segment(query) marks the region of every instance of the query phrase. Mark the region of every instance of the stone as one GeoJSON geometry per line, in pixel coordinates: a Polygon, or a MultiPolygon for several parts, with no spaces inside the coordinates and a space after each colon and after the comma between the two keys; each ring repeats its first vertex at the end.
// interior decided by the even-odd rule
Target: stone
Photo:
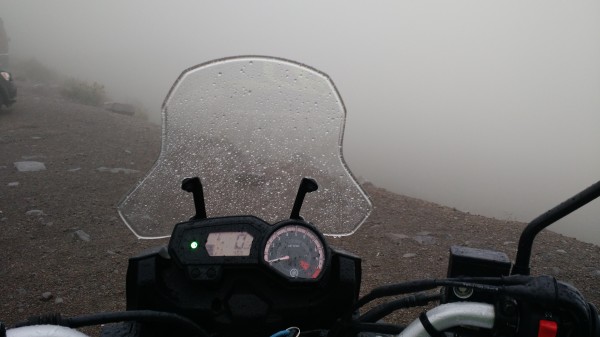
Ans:
{"type": "Polygon", "coordinates": [[[407,239],[408,237],[407,235],[394,233],[386,233],[385,236],[389,239],[394,242],[397,242],[403,239],[407,239]]]}
{"type": "Polygon", "coordinates": [[[100,167],[96,169],[101,172],[121,173],[129,174],[131,173],[135,173],[139,172],[138,170],[123,168],[112,168],[104,167],[100,167]]]}
{"type": "Polygon", "coordinates": [[[414,236],[413,239],[420,244],[433,244],[437,241],[436,240],[434,237],[427,235],[416,235],[418,236],[414,236]]]}
{"type": "Polygon", "coordinates": [[[42,292],[41,299],[43,301],[48,301],[53,298],[53,294],[50,292],[44,292],[43,294],[42,292]]]}
{"type": "Polygon", "coordinates": [[[114,102],[105,102],[103,107],[107,110],[117,113],[125,115],[132,116],[134,115],[136,110],[134,106],[130,104],[114,102]]]}
{"type": "Polygon", "coordinates": [[[90,241],[90,237],[89,234],[88,234],[82,230],[78,230],[74,232],[75,236],[79,239],[83,241],[88,242],[90,241]]]}
{"type": "Polygon", "coordinates": [[[35,210],[30,210],[25,213],[28,216],[43,216],[46,214],[41,210],[33,209],[35,210]]]}
{"type": "Polygon", "coordinates": [[[416,254],[414,253],[407,253],[403,255],[403,258],[411,258],[416,256],[416,254]]]}
{"type": "Polygon", "coordinates": [[[19,172],[32,172],[46,170],[45,164],[41,162],[33,161],[22,161],[20,162],[15,162],[14,165],[19,172]]]}

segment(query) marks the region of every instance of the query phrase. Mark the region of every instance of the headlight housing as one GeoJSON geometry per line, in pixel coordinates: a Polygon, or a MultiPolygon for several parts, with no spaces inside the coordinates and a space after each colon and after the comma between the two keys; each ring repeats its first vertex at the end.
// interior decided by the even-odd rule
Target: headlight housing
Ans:
{"type": "Polygon", "coordinates": [[[10,81],[11,79],[11,74],[7,72],[2,71],[1,73],[0,71],[0,75],[7,81],[10,81]]]}

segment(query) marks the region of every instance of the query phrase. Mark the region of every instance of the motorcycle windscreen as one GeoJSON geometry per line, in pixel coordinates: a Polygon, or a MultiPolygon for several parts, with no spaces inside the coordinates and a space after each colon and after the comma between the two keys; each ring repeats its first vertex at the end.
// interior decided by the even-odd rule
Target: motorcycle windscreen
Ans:
{"type": "Polygon", "coordinates": [[[172,88],[163,105],[163,136],[161,153],[157,162],[147,175],[119,204],[119,213],[129,228],[140,238],[157,238],[169,236],[175,224],[189,219],[195,212],[192,195],[180,189],[183,178],[198,176],[203,183],[207,216],[255,215],[272,224],[289,218],[302,177],[309,177],[318,181],[319,189],[307,195],[300,214],[327,235],[344,236],[352,233],[364,222],[371,210],[370,201],[350,173],[342,157],[342,142],[345,119],[345,108],[335,86],[326,75],[303,65],[284,60],[264,57],[237,57],[209,62],[184,71],[172,88]]]}

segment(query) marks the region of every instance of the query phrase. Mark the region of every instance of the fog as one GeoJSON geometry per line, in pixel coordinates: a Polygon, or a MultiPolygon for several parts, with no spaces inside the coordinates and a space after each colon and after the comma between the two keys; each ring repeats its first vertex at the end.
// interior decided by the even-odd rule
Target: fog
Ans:
{"type": "MultiPolygon", "coordinates": [[[[264,55],[282,57],[310,65],[330,75],[341,94],[348,112],[344,149],[347,162],[356,175],[395,192],[428,200],[469,212],[504,219],[530,221],[534,217],[600,179],[600,1],[387,1],[369,2],[339,1],[255,1],[250,2],[152,1],[14,1],[0,0],[0,13],[9,37],[12,57],[33,57],[59,72],[85,80],[101,82],[115,100],[141,102],[158,122],[160,106],[173,81],[185,68],[212,59],[237,55],[264,55]]],[[[555,230],[600,245],[600,201],[595,201],[551,227],[555,230]]]]}

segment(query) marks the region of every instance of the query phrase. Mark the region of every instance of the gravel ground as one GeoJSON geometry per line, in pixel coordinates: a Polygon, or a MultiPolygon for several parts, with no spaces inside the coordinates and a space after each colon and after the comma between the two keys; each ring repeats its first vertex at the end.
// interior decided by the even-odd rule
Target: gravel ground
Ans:
{"type": "MultiPolygon", "coordinates": [[[[166,240],[142,241],[135,238],[117,216],[116,206],[120,199],[152,165],[160,150],[160,128],[137,118],[116,114],[97,108],[71,103],[60,98],[52,87],[19,82],[19,101],[13,108],[0,110],[0,245],[0,320],[10,325],[36,314],[54,312],[71,315],[120,310],[125,308],[125,276],[128,257],[148,247],[165,244],[166,240]],[[45,170],[33,172],[18,172],[14,162],[35,161],[44,163],[45,170]]],[[[365,187],[375,206],[374,212],[366,223],[351,237],[330,239],[330,243],[363,257],[363,293],[376,286],[402,281],[446,276],[449,246],[459,245],[503,251],[514,260],[519,234],[525,224],[492,219],[461,212],[451,208],[395,194],[367,183],[365,187]]],[[[549,274],[575,285],[590,302],[600,306],[600,247],[544,230],[535,243],[532,258],[532,274],[549,274]]],[[[414,310],[396,317],[401,321],[416,318],[414,310]]]]}

